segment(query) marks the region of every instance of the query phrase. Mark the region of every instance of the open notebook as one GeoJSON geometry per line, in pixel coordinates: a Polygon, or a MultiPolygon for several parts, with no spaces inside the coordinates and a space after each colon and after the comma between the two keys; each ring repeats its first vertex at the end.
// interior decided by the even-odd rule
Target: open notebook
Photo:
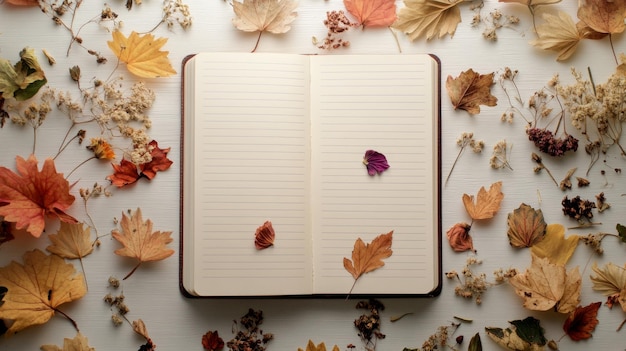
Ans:
{"type": "Polygon", "coordinates": [[[440,286],[440,228],[439,63],[435,57],[428,55],[318,55],[227,53],[203,53],[187,57],[183,64],[183,91],[181,237],[181,289],[188,296],[347,296],[355,280],[344,267],[343,258],[351,259],[356,239],[369,243],[377,236],[393,231],[392,255],[384,260],[384,266],[362,275],[354,285],[351,295],[408,296],[437,294],[440,286]],[[370,176],[362,160],[367,149],[384,154],[390,167],[382,173],[370,176]],[[273,246],[259,251],[255,246],[255,230],[268,220],[276,233],[273,246]]]}

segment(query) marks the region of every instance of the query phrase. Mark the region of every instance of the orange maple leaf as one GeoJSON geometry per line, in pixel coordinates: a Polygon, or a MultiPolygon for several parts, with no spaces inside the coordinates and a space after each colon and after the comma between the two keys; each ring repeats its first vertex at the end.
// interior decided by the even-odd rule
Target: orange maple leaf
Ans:
{"type": "Polygon", "coordinates": [[[355,16],[358,22],[365,27],[387,27],[392,25],[397,18],[395,0],[344,0],[344,4],[348,12],[355,16]]]}
{"type": "Polygon", "coordinates": [[[463,194],[463,202],[467,212],[473,220],[488,219],[493,217],[498,211],[504,195],[501,191],[502,183],[501,181],[491,184],[489,191],[488,191],[482,186],[477,195],[475,204],[474,201],[475,197],[473,195],[463,194]]]}
{"type": "Polygon", "coordinates": [[[127,279],[143,262],[163,260],[173,254],[174,250],[166,247],[166,245],[174,240],[170,236],[172,232],[159,232],[161,231],[152,232],[152,221],[148,219],[144,222],[142,218],[141,210],[138,208],[130,217],[123,214],[120,223],[122,231],[116,229],[112,231],[112,236],[121,243],[124,247],[113,252],[118,255],[137,259],[140,262],[122,279],[127,279]]]}
{"type": "Polygon", "coordinates": [[[352,253],[352,260],[344,257],[343,261],[344,267],[355,279],[352,289],[358,279],[364,274],[375,270],[385,265],[384,264],[383,259],[390,257],[394,251],[391,250],[393,230],[386,234],[381,234],[372,240],[370,244],[365,244],[361,238],[358,238],[355,243],[352,253]]]}
{"type": "Polygon", "coordinates": [[[70,187],[69,182],[64,178],[63,174],[57,173],[53,159],[47,159],[40,172],[37,167],[37,160],[33,154],[26,160],[17,155],[16,162],[17,174],[4,167],[0,167],[0,214],[6,221],[15,223],[17,229],[25,229],[35,237],[40,237],[45,227],[45,216],[58,217],[61,221],[69,223],[79,223],[76,219],[64,212],[74,203],[75,197],[69,193],[70,187]]]}
{"type": "Polygon", "coordinates": [[[167,158],[167,154],[168,154],[171,148],[164,149],[160,149],[156,140],[152,140],[148,145],[152,159],[150,162],[140,165],[141,175],[151,180],[155,177],[157,171],[163,171],[169,169],[173,162],[167,158]]]}

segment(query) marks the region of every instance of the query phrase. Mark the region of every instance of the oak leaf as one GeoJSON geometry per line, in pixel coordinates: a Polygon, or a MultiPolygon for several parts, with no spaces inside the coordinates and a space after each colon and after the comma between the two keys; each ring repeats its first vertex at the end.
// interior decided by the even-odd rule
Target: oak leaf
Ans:
{"type": "Polygon", "coordinates": [[[547,223],[546,225],[541,209],[537,210],[526,204],[522,203],[519,208],[515,209],[512,213],[509,213],[507,220],[509,228],[507,233],[511,246],[519,248],[530,247],[539,242],[543,239],[546,233],[547,223]]]}
{"type": "Polygon", "coordinates": [[[63,174],[57,173],[53,159],[47,159],[39,172],[37,165],[37,160],[33,154],[26,160],[17,155],[16,162],[17,174],[4,167],[0,167],[0,216],[4,216],[4,221],[15,223],[17,229],[24,229],[35,237],[40,237],[45,227],[45,216],[58,217],[62,222],[77,223],[76,219],[65,212],[73,204],[75,197],[69,193],[70,187],[69,182],[64,178],[63,174]]]}
{"type": "Polygon", "coordinates": [[[498,344],[508,350],[521,351],[540,351],[544,350],[547,343],[545,336],[545,330],[541,326],[539,320],[533,317],[528,317],[523,320],[515,320],[510,322],[513,327],[502,328],[496,327],[486,327],[485,330],[488,336],[498,344]]]}
{"type": "Polygon", "coordinates": [[[165,246],[174,240],[171,237],[171,231],[165,232],[158,231],[152,232],[153,223],[149,219],[144,222],[142,216],[140,208],[129,216],[123,213],[122,218],[120,222],[121,232],[116,229],[111,232],[113,238],[120,242],[124,247],[113,252],[120,256],[129,257],[138,260],[138,264],[123,278],[126,279],[144,262],[162,260],[172,255],[175,251],[165,246]]]}
{"type": "Polygon", "coordinates": [[[77,274],[73,264],[66,263],[64,259],[55,255],[47,255],[39,250],[27,251],[23,256],[23,264],[13,261],[7,266],[0,268],[0,286],[6,287],[8,291],[4,297],[4,302],[0,307],[0,320],[9,320],[13,322],[7,331],[7,335],[11,335],[28,327],[45,323],[57,312],[60,305],[79,299],[87,293],[83,275],[77,274]]]}
{"type": "Polygon", "coordinates": [[[61,222],[61,226],[57,233],[48,235],[48,237],[53,244],[47,247],[46,250],[63,258],[70,259],[80,259],[90,254],[93,250],[90,233],[90,227],[84,227],[83,223],[67,223],[61,222]]]}
{"type": "Polygon", "coordinates": [[[591,276],[592,285],[592,289],[599,292],[608,297],[607,302],[608,307],[612,307],[615,302],[619,303],[623,311],[626,312],[626,267],[622,267],[614,264],[615,263],[609,263],[600,268],[594,263],[592,269],[596,274],[595,276],[591,276]]]}
{"type": "Polygon", "coordinates": [[[592,333],[598,323],[597,314],[602,302],[596,302],[584,307],[579,306],[572,312],[564,322],[563,329],[565,332],[572,340],[577,341],[592,338],[592,333]]]}
{"type": "MultiPolygon", "coordinates": [[[[326,351],[327,349],[324,342],[321,343],[316,346],[312,340],[309,340],[308,342],[305,350],[298,348],[298,351],[326,351]]],[[[331,351],[340,351],[339,347],[336,344],[332,349],[331,351]]]]}
{"type": "Polygon", "coordinates": [[[447,91],[455,110],[459,109],[464,110],[471,114],[477,114],[481,111],[479,105],[496,106],[497,102],[497,98],[491,94],[491,87],[494,82],[494,73],[484,74],[480,74],[470,69],[463,72],[456,78],[448,76],[446,82],[446,87],[447,91]]]}
{"type": "Polygon", "coordinates": [[[64,338],[64,342],[63,349],[55,345],[42,345],[40,349],[43,351],[95,351],[95,348],[89,346],[87,337],[83,336],[80,332],[72,339],[64,338]]]}
{"type": "Polygon", "coordinates": [[[365,244],[361,238],[358,238],[355,243],[352,253],[352,260],[344,257],[343,260],[344,268],[354,277],[354,284],[363,275],[384,266],[383,260],[391,256],[393,252],[391,249],[393,230],[386,234],[381,234],[374,238],[371,243],[365,244]]]}
{"type": "Polygon", "coordinates": [[[147,34],[141,35],[133,31],[128,38],[118,30],[114,30],[112,34],[113,40],[107,42],[109,47],[121,62],[127,63],[127,70],[138,77],[147,78],[152,78],[170,76],[177,73],[172,67],[168,56],[169,52],[160,50],[163,45],[167,42],[167,38],[160,38],[155,40],[153,34],[147,34]]]}
{"type": "Polygon", "coordinates": [[[297,18],[297,12],[293,11],[297,8],[297,2],[290,0],[243,0],[242,2],[238,1],[233,1],[233,8],[236,16],[233,20],[233,24],[240,30],[247,32],[269,32],[275,34],[280,34],[288,32],[291,29],[290,24],[297,18]]]}
{"type": "Polygon", "coordinates": [[[4,98],[13,97],[19,101],[27,100],[36,94],[47,82],[44,72],[38,62],[34,49],[30,48],[24,48],[20,53],[20,60],[13,66],[8,60],[0,58],[0,93],[4,98]]]}
{"type": "Polygon", "coordinates": [[[530,267],[523,273],[517,274],[508,281],[515,289],[516,294],[524,299],[523,305],[526,309],[541,311],[546,311],[554,308],[557,312],[564,313],[570,313],[579,305],[580,299],[580,291],[582,280],[577,267],[567,273],[564,266],[553,264],[546,258],[542,258],[532,255],[532,262],[530,267]]]}
{"type": "Polygon", "coordinates": [[[582,0],[577,11],[578,18],[595,31],[601,33],[615,34],[623,32],[626,28],[624,21],[626,17],[626,2],[621,0],[616,1],[598,0],[582,0]]]}
{"type": "Polygon", "coordinates": [[[399,10],[398,14],[398,18],[393,27],[408,35],[409,39],[413,41],[423,36],[428,40],[436,37],[440,38],[446,35],[453,36],[459,23],[461,22],[461,15],[459,6],[464,0],[404,0],[405,7],[399,10]]]}
{"type": "Polygon", "coordinates": [[[387,27],[392,25],[397,18],[395,0],[344,0],[344,5],[347,11],[353,15],[362,26],[367,27],[387,27]]]}
{"type": "Polygon", "coordinates": [[[584,36],[567,12],[559,11],[557,15],[547,13],[543,14],[544,23],[537,27],[537,39],[530,42],[533,45],[541,49],[554,51],[558,52],[556,60],[561,61],[567,60],[575,51],[579,43],[584,36]]]}
{"type": "Polygon", "coordinates": [[[553,264],[565,266],[573,254],[577,246],[580,237],[577,235],[569,235],[567,239],[565,239],[565,227],[560,224],[549,224],[546,229],[546,233],[542,240],[531,247],[531,252],[535,255],[541,258],[547,258],[553,264]]]}
{"type": "Polygon", "coordinates": [[[462,199],[466,210],[468,214],[473,220],[488,219],[492,218],[499,211],[502,199],[503,199],[504,195],[501,191],[502,183],[501,181],[491,184],[489,191],[486,191],[484,187],[481,187],[475,199],[473,195],[464,194],[462,199]]]}

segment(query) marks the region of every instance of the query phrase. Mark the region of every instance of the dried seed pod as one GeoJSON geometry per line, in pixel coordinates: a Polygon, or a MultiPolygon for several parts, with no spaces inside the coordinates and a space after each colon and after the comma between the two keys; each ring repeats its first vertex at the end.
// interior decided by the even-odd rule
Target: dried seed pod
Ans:
{"type": "Polygon", "coordinates": [[[260,250],[265,249],[273,245],[275,237],[275,233],[271,221],[267,221],[262,225],[257,228],[255,234],[255,245],[256,249],[260,250]]]}

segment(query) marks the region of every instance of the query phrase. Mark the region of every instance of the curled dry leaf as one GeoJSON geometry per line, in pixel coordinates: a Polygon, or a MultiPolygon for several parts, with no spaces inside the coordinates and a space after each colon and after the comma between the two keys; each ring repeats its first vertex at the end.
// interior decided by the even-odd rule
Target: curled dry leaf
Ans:
{"type": "Polygon", "coordinates": [[[596,0],[582,0],[579,6],[577,14],[579,19],[596,32],[612,34],[621,33],[626,29],[624,21],[626,17],[626,1],[618,0],[619,1],[596,0]]]}
{"type": "Polygon", "coordinates": [[[395,0],[344,0],[344,5],[347,11],[352,14],[363,27],[387,27],[393,24],[396,19],[396,9],[395,0]]]}
{"type": "Polygon", "coordinates": [[[128,38],[118,30],[114,30],[112,34],[113,40],[106,43],[120,61],[126,63],[128,71],[139,77],[146,78],[166,77],[177,73],[172,67],[168,56],[169,52],[160,50],[163,45],[167,42],[167,38],[160,38],[155,40],[153,34],[147,34],[141,35],[133,31],[128,38]]]}
{"type": "MultiPolygon", "coordinates": [[[[305,350],[298,348],[298,351],[327,351],[327,349],[324,342],[321,343],[316,346],[312,340],[309,340],[308,342],[305,350]]],[[[340,351],[339,347],[336,344],[332,349],[331,351],[340,351]]]]}
{"type": "Polygon", "coordinates": [[[541,311],[546,311],[554,308],[558,313],[570,313],[580,304],[580,292],[582,280],[577,267],[567,273],[564,266],[553,264],[546,258],[542,258],[532,255],[532,262],[530,267],[523,273],[518,274],[508,280],[515,289],[516,294],[524,300],[523,306],[527,309],[541,311]]]}
{"type": "Polygon", "coordinates": [[[0,309],[0,320],[9,320],[13,321],[6,334],[11,335],[28,327],[46,323],[55,313],[60,305],[82,298],[87,293],[83,275],[77,274],[73,265],[65,262],[64,258],[54,255],[47,255],[39,250],[27,251],[23,256],[23,264],[13,261],[7,266],[0,268],[0,286],[6,287],[7,291],[0,309]]]}
{"type": "Polygon", "coordinates": [[[464,222],[460,222],[452,226],[446,233],[449,243],[453,250],[458,252],[462,252],[470,250],[475,252],[473,245],[473,241],[471,236],[469,235],[470,225],[464,222]]]}
{"type": "Polygon", "coordinates": [[[380,174],[385,171],[390,167],[387,160],[385,155],[381,153],[374,150],[366,150],[362,163],[366,166],[367,171],[370,176],[373,176],[377,174],[380,174]]]}
{"type": "Polygon", "coordinates": [[[80,259],[90,254],[93,250],[93,246],[91,240],[90,231],[90,227],[85,227],[83,223],[67,223],[61,222],[60,228],[56,234],[50,234],[48,237],[52,243],[45,249],[48,251],[61,257],[68,259],[80,259]]]}
{"type": "Polygon", "coordinates": [[[616,303],[619,303],[623,311],[626,312],[626,267],[616,265],[612,263],[609,263],[600,268],[594,263],[592,269],[596,275],[591,277],[593,291],[594,290],[600,292],[607,297],[607,304],[610,308],[616,303]]]}
{"type": "Polygon", "coordinates": [[[518,208],[511,213],[510,212],[507,219],[509,228],[507,233],[511,246],[519,248],[530,247],[542,240],[546,232],[547,224],[546,225],[541,209],[537,210],[526,204],[522,203],[519,208],[518,208]]]}
{"type": "Polygon", "coordinates": [[[265,249],[273,246],[275,238],[275,232],[272,225],[271,221],[265,221],[263,225],[259,226],[256,230],[254,243],[257,250],[265,249]]]}
{"type": "Polygon", "coordinates": [[[446,82],[446,87],[447,91],[455,110],[458,109],[466,110],[470,114],[477,114],[481,111],[479,105],[496,106],[497,102],[497,98],[491,94],[491,87],[494,83],[494,73],[484,74],[480,74],[470,69],[463,72],[456,78],[448,76],[446,82]]]}
{"type": "Polygon", "coordinates": [[[408,35],[409,39],[413,41],[421,37],[425,37],[429,40],[436,37],[440,38],[446,35],[453,36],[459,23],[461,22],[461,16],[460,9],[458,5],[464,2],[463,0],[404,0],[405,6],[398,11],[398,18],[393,27],[408,35]]]}
{"type": "Polygon", "coordinates": [[[142,218],[141,210],[139,208],[129,216],[123,213],[122,218],[120,222],[121,232],[116,229],[111,232],[113,238],[120,242],[124,247],[120,249],[115,250],[115,254],[136,259],[138,263],[128,275],[123,279],[127,279],[139,266],[143,262],[163,260],[173,254],[174,250],[167,247],[167,245],[174,240],[171,237],[171,231],[165,232],[157,231],[152,233],[152,221],[148,219],[144,222],[142,218]]]}
{"type": "Polygon", "coordinates": [[[233,8],[236,16],[233,20],[233,23],[237,29],[247,32],[269,32],[275,34],[280,34],[288,32],[291,29],[290,24],[297,18],[297,12],[293,11],[297,8],[297,2],[290,0],[243,0],[242,2],[238,1],[233,1],[233,8]]]}
{"type": "Polygon", "coordinates": [[[40,349],[43,351],[95,351],[95,348],[89,346],[87,337],[83,336],[80,332],[72,339],[64,338],[64,342],[63,349],[55,345],[42,345],[40,349]]]}
{"type": "Polygon", "coordinates": [[[388,232],[390,233],[380,235],[373,239],[371,243],[365,244],[361,238],[358,238],[355,243],[352,253],[352,260],[344,257],[343,260],[344,268],[353,276],[355,283],[364,274],[375,270],[385,265],[383,260],[391,256],[393,252],[391,249],[393,231],[388,232]]]}
{"type": "Polygon", "coordinates": [[[584,307],[579,306],[572,312],[564,322],[563,329],[565,332],[572,340],[577,341],[592,338],[592,333],[598,323],[597,314],[602,302],[596,302],[584,307]]]}
{"type": "Polygon", "coordinates": [[[549,224],[546,229],[546,233],[542,240],[531,247],[531,252],[538,257],[542,258],[546,258],[552,263],[558,265],[565,266],[573,254],[578,245],[579,237],[578,235],[569,235],[567,239],[565,239],[565,227],[560,224],[549,224]]]}
{"type": "Polygon", "coordinates": [[[489,191],[486,191],[484,187],[481,187],[475,199],[473,195],[464,194],[462,199],[466,210],[468,214],[473,220],[477,220],[493,218],[500,208],[501,202],[505,194],[501,193],[502,181],[491,184],[489,191]]]}
{"type": "Polygon", "coordinates": [[[47,82],[44,72],[38,62],[34,49],[30,48],[24,48],[20,53],[20,60],[14,66],[6,59],[0,58],[0,93],[4,98],[13,97],[17,100],[21,101],[29,99],[37,93],[47,82]]]}
{"type": "Polygon", "coordinates": [[[0,167],[0,216],[4,216],[4,221],[15,223],[17,229],[24,229],[35,237],[40,237],[45,227],[45,216],[58,217],[62,222],[77,223],[76,219],[65,212],[73,204],[75,197],[69,193],[70,189],[69,182],[64,178],[63,174],[57,173],[53,159],[47,159],[39,172],[37,165],[37,160],[33,154],[26,160],[17,155],[16,162],[17,174],[4,167],[0,167]]]}
{"type": "Polygon", "coordinates": [[[539,320],[533,317],[528,317],[523,320],[515,320],[510,322],[513,327],[502,328],[496,327],[486,327],[485,330],[487,335],[499,345],[508,350],[523,351],[539,351],[544,350],[547,343],[545,336],[545,330],[541,326],[539,320]]]}
{"type": "Polygon", "coordinates": [[[215,351],[222,350],[225,345],[223,339],[219,335],[217,330],[215,331],[209,331],[202,336],[202,345],[205,350],[211,351],[215,351]]]}
{"type": "Polygon", "coordinates": [[[546,50],[554,51],[558,52],[556,60],[561,61],[567,60],[575,51],[580,41],[584,37],[567,12],[559,11],[557,15],[546,13],[543,14],[544,23],[537,27],[537,39],[532,41],[531,44],[541,49],[546,50]]]}
{"type": "Polygon", "coordinates": [[[138,166],[129,160],[122,159],[119,165],[113,164],[114,173],[106,177],[112,184],[119,188],[135,183],[141,178],[144,177],[151,181],[155,177],[157,172],[169,169],[173,163],[167,156],[171,148],[164,149],[158,148],[158,143],[154,140],[147,144],[150,151],[151,161],[138,166]]]}

